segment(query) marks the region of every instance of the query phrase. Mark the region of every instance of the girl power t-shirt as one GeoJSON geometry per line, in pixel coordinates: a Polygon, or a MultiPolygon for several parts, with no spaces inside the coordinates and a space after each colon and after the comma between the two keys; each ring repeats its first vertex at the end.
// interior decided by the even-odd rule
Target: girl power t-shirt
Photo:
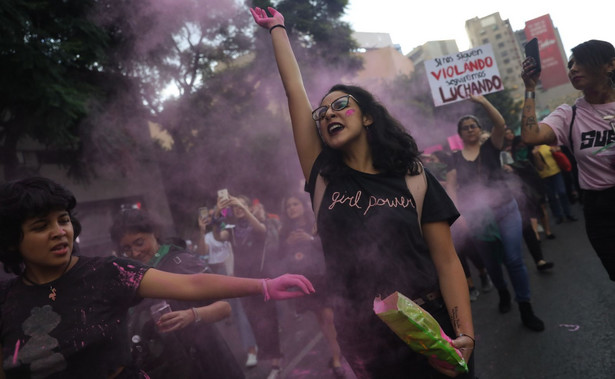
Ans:
{"type": "MultiPolygon", "coordinates": [[[[317,227],[322,240],[327,269],[327,283],[331,292],[348,300],[363,303],[369,311],[374,298],[379,295],[386,296],[397,290],[411,298],[431,292],[438,288],[437,275],[428,249],[420,231],[414,199],[409,191],[404,177],[384,174],[366,174],[346,167],[343,174],[333,178],[328,182],[318,214],[317,227]]],[[[422,211],[422,223],[445,221],[451,224],[459,215],[454,205],[438,181],[426,170],[427,188],[422,211]]],[[[316,178],[323,166],[322,154],[315,162],[306,190],[313,196],[316,178]]]]}

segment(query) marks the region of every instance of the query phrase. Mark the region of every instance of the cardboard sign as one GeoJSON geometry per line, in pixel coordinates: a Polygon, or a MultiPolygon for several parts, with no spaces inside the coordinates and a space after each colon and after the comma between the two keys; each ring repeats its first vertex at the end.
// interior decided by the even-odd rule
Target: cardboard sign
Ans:
{"type": "Polygon", "coordinates": [[[491,45],[487,44],[469,50],[425,61],[425,66],[431,91],[435,106],[439,106],[469,99],[471,95],[483,95],[504,90],[504,84],[500,75],[491,45]]]}

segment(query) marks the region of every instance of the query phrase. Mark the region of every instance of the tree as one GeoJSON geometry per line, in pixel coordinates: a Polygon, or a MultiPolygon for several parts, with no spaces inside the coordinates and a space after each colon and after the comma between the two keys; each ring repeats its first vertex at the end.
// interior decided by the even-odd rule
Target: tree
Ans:
{"type": "Polygon", "coordinates": [[[54,163],[67,167],[69,175],[86,180],[95,173],[94,159],[111,164],[122,162],[124,167],[129,157],[117,152],[143,141],[141,137],[123,128],[124,125],[139,123],[146,126],[139,94],[139,85],[125,68],[123,57],[117,53],[131,38],[129,29],[119,29],[117,25],[98,23],[94,16],[108,9],[119,8],[123,2],[118,0],[43,0],[37,1],[7,0],[0,3],[0,79],[3,84],[0,88],[0,140],[6,180],[25,174],[19,164],[17,154],[18,144],[26,140],[37,141],[42,147],[38,153],[40,163],[54,163]]]}
{"type": "MultiPolygon", "coordinates": [[[[232,194],[245,193],[252,196],[259,196],[267,206],[278,206],[277,201],[290,187],[297,189],[301,175],[294,149],[284,95],[275,65],[267,32],[256,28],[246,8],[239,8],[234,11],[228,10],[227,18],[210,18],[191,28],[189,33],[174,36],[181,60],[176,60],[176,69],[168,71],[173,79],[182,88],[181,95],[162,104],[162,111],[157,112],[157,119],[172,136],[175,142],[172,151],[162,154],[161,166],[167,180],[167,190],[178,224],[187,225],[193,220],[195,203],[199,201],[213,204],[217,188],[228,187],[232,194]],[[197,81],[186,81],[180,73],[190,73],[188,77],[199,77],[197,81]],[[219,45],[203,47],[204,41],[218,41],[219,45]],[[189,36],[199,43],[180,42],[189,36]],[[214,30],[218,35],[207,35],[214,30]],[[180,163],[183,170],[176,169],[180,163]]],[[[325,84],[330,87],[343,74],[357,69],[361,62],[351,54],[355,47],[350,27],[339,21],[347,1],[320,1],[304,2],[282,1],[275,6],[284,14],[289,35],[301,64],[305,80],[311,93],[323,93],[325,84]],[[312,9],[321,8],[317,13],[306,13],[306,3],[312,9]]],[[[268,6],[261,2],[256,6],[268,6]]]]}

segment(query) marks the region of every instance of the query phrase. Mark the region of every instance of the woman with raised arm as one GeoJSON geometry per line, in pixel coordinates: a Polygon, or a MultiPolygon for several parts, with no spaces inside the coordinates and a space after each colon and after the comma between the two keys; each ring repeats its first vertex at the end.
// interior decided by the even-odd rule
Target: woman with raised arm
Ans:
{"type": "Polygon", "coordinates": [[[445,332],[454,338],[452,342],[469,362],[470,372],[459,377],[473,377],[472,351],[474,347],[473,328],[468,290],[462,268],[452,243],[449,226],[458,216],[458,212],[442,187],[430,173],[423,171],[415,141],[370,93],[359,87],[339,84],[332,87],[313,112],[304,87],[299,68],[286,33],[283,15],[269,7],[270,17],[264,9],[254,8],[251,12],[257,24],[268,30],[271,36],[276,60],[287,97],[298,156],[315,209],[318,232],[322,241],[327,273],[327,286],[333,306],[338,339],[343,355],[359,378],[385,377],[389,378],[457,376],[457,372],[444,368],[413,351],[373,313],[373,300],[379,295],[385,296],[398,291],[418,302],[437,319],[445,332]],[[425,188],[424,197],[412,196],[407,181],[418,175],[425,188]],[[416,199],[422,199],[422,207],[416,207],[416,199]]]}
{"type": "Polygon", "coordinates": [[[143,378],[148,376],[132,363],[129,349],[127,320],[129,308],[136,305],[144,298],[170,299],[193,301],[264,294],[265,299],[281,299],[301,296],[315,291],[309,281],[300,275],[286,275],[270,280],[240,278],[209,274],[178,274],[161,271],[127,258],[74,256],[74,242],[82,229],[74,214],[76,199],[68,189],[46,178],[29,178],[0,185],[0,259],[6,271],[18,276],[0,284],[0,346],[2,353],[1,378],[46,377],[86,378],[143,378]]]}
{"type": "Polygon", "coordinates": [[[502,243],[503,249],[503,263],[507,270],[515,292],[515,299],[518,303],[522,322],[527,327],[536,331],[544,331],[544,323],[534,313],[530,301],[530,290],[528,274],[522,255],[522,221],[516,200],[506,182],[505,173],[501,167],[500,152],[504,144],[505,120],[497,109],[483,96],[472,96],[470,100],[480,105],[484,109],[493,125],[489,138],[481,143],[481,137],[483,129],[480,120],[472,115],[462,116],[458,122],[458,132],[463,142],[463,150],[454,152],[452,162],[453,170],[448,173],[447,182],[456,184],[449,186],[449,193],[453,193],[463,216],[467,221],[473,234],[474,245],[478,248],[493,282],[500,296],[499,309],[502,314],[511,310],[511,299],[499,260],[492,251],[491,247],[483,241],[492,240],[495,234],[502,243]]]}
{"type": "Polygon", "coordinates": [[[568,146],[573,153],[578,164],[579,184],[584,196],[583,204],[587,236],[597,253],[611,280],[615,281],[615,203],[615,49],[611,43],[597,40],[591,40],[580,44],[572,49],[572,55],[568,63],[568,78],[575,89],[582,91],[583,96],[577,99],[572,107],[566,104],[561,105],[541,122],[537,122],[535,106],[535,90],[540,74],[536,67],[536,62],[531,58],[524,59],[522,75],[526,90],[522,121],[522,138],[525,143],[534,145],[543,144],[568,146]]]}

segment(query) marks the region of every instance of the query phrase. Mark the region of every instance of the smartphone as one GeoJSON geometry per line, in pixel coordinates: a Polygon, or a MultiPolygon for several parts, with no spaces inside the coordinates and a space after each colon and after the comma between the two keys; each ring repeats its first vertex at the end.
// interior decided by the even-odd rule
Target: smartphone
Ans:
{"type": "Polygon", "coordinates": [[[209,211],[208,207],[201,207],[198,209],[199,215],[199,217],[203,220],[207,219],[209,216],[209,211]]]}
{"type": "Polygon", "coordinates": [[[217,191],[218,197],[224,200],[228,200],[229,198],[229,194],[227,189],[221,189],[217,191]]]}
{"type": "Polygon", "coordinates": [[[525,44],[524,49],[525,47],[525,53],[526,57],[533,57],[536,63],[536,68],[537,72],[541,72],[541,63],[540,59],[538,42],[537,38],[533,38],[525,44]]]}

